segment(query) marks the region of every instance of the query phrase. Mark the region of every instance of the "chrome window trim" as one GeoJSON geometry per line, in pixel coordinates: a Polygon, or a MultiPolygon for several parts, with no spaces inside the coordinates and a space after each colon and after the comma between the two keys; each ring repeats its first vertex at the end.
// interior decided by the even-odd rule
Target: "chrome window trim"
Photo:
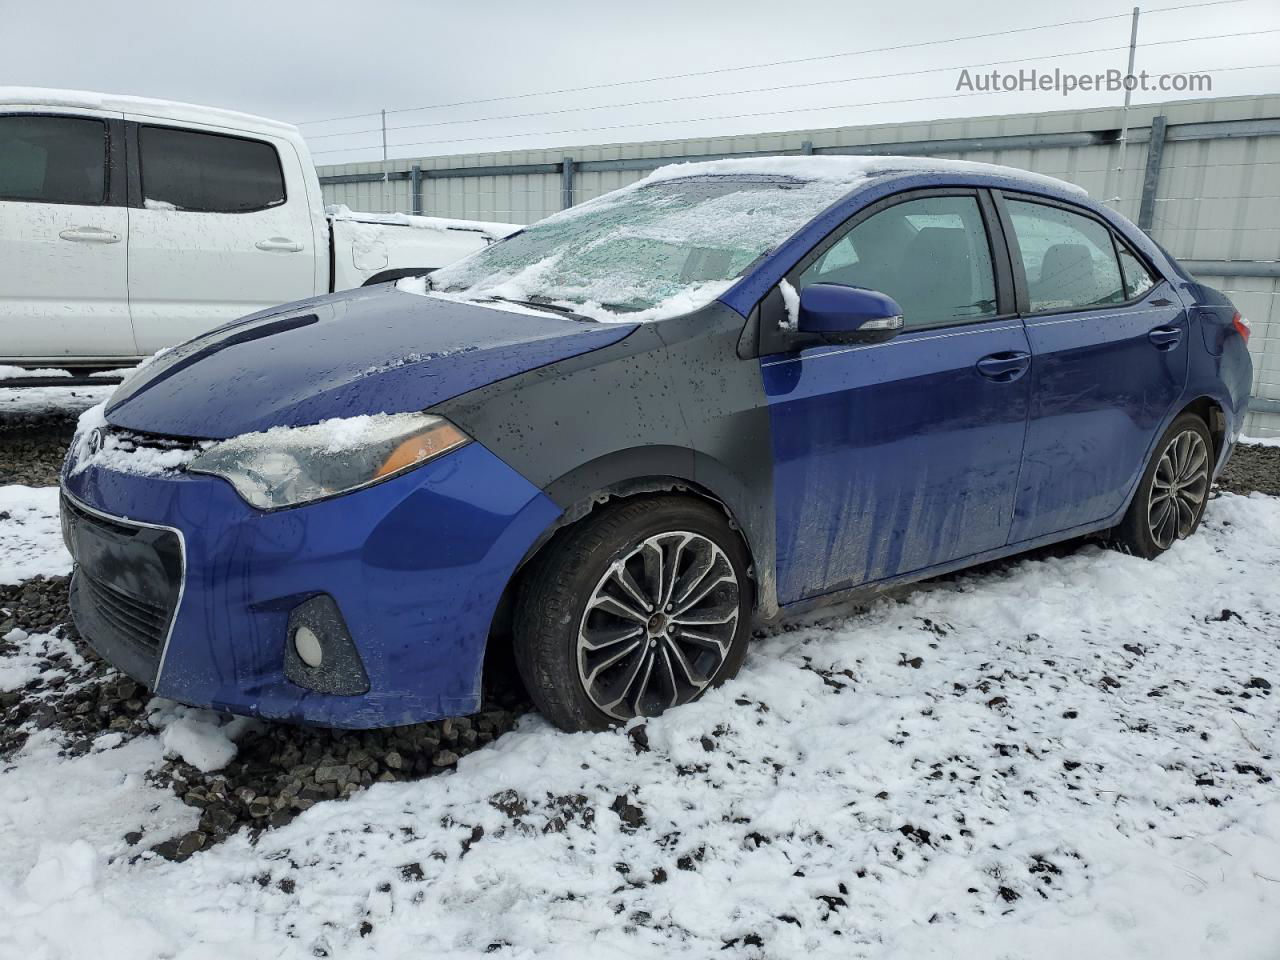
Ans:
{"type": "Polygon", "coordinates": [[[1164,308],[1147,306],[1142,309],[1129,309],[1104,313],[1095,310],[1079,311],[1079,315],[1062,317],[1052,313],[1045,313],[1026,316],[1024,321],[1028,327],[1036,327],[1078,322],[1094,319],[1105,319],[1115,317],[1124,317],[1156,312],[1164,308]]]}
{"type": "Polygon", "coordinates": [[[981,322],[973,324],[966,324],[966,329],[925,336],[911,336],[901,335],[897,338],[878,344],[867,344],[831,350],[826,352],[810,354],[806,356],[800,355],[760,363],[763,367],[823,358],[845,354],[851,352],[874,349],[947,338],[1023,328],[1021,323],[992,327],[981,326],[981,322]]]}
{"type": "Polygon", "coordinates": [[[157,692],[163,671],[171,637],[179,615],[184,597],[187,574],[187,551],[185,537],[180,529],[172,526],[138,521],[110,514],[90,506],[68,491],[64,483],[60,483],[60,493],[77,508],[89,514],[119,525],[166,531],[175,534],[178,540],[181,572],[177,599],[166,632],[152,689],[153,694],[157,692]]]}

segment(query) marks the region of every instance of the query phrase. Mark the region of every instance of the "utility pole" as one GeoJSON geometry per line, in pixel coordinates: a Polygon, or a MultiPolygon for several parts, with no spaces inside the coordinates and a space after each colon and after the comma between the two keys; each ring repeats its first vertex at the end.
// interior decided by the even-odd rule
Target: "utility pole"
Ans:
{"type": "Polygon", "coordinates": [[[1132,11],[1131,35],[1129,46],[1128,61],[1124,84],[1124,96],[1122,118],[1122,124],[1119,141],[1119,159],[1118,164],[1117,201],[1122,187],[1125,164],[1125,156],[1127,144],[1128,124],[1128,115],[1132,91],[1128,80],[1134,75],[1140,8],[1135,6],[1132,11]]]}
{"type": "Polygon", "coordinates": [[[392,212],[386,210],[387,205],[387,194],[389,179],[386,127],[386,111],[384,107],[381,111],[382,164],[383,168],[383,200],[384,212],[392,212]]]}

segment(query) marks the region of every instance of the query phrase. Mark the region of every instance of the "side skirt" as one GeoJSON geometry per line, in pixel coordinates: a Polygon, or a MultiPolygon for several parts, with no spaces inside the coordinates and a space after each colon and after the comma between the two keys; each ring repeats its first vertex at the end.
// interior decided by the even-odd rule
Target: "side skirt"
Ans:
{"type": "Polygon", "coordinates": [[[766,619],[757,617],[757,624],[763,626],[786,622],[809,613],[831,607],[855,607],[868,603],[892,588],[922,581],[974,566],[1026,552],[1056,543],[1083,537],[1111,528],[1118,522],[1118,517],[1110,517],[1103,520],[997,548],[944,563],[888,578],[800,600],[783,606],[775,617],[766,619]]]}

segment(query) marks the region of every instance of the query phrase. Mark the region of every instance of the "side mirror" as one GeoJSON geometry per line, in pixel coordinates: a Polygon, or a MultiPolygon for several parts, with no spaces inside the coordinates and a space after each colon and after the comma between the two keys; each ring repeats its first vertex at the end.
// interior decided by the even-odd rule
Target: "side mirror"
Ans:
{"type": "Polygon", "coordinates": [[[891,339],[904,327],[901,307],[890,297],[882,293],[864,288],[837,284],[817,283],[806,287],[800,292],[797,328],[799,332],[820,335],[829,342],[858,343],[877,343],[891,339]]]}

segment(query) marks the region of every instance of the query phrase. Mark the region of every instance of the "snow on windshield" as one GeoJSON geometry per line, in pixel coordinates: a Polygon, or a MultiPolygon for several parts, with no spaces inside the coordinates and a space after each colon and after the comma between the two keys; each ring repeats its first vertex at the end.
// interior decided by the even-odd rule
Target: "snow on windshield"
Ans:
{"type": "MultiPolygon", "coordinates": [[[[753,261],[782,242],[812,218],[867,179],[892,174],[921,171],[984,174],[1016,172],[989,164],[900,157],[815,157],[810,156],[708,161],[664,166],[637,183],[548,217],[517,235],[432,274],[429,290],[467,299],[547,302],[569,306],[580,314],[604,321],[651,320],[693,311],[724,293],[753,261]]],[[[1017,175],[1061,189],[1079,190],[1063,182],[1016,171],[1017,175]]]]}
{"type": "Polygon", "coordinates": [[[621,190],[549,217],[518,235],[431,275],[431,289],[475,299],[542,300],[569,305],[577,312],[601,320],[647,320],[692,311],[718,297],[751,264],[848,191],[849,183],[830,180],[805,181],[791,176],[739,175],[672,179],[621,190]]]}

